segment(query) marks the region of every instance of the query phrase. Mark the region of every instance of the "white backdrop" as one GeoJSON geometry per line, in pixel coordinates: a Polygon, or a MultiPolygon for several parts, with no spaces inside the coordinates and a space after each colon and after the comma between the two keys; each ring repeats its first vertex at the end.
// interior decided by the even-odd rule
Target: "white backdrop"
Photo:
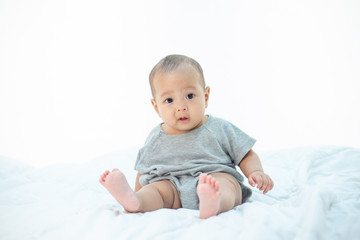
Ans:
{"type": "Polygon", "coordinates": [[[148,84],[148,75],[152,67],[164,56],[173,53],[185,54],[198,60],[203,67],[207,84],[211,86],[209,114],[227,119],[258,140],[255,150],[259,151],[309,145],[322,145],[327,144],[360,147],[360,115],[359,111],[360,95],[360,2],[356,0],[308,0],[208,1],[164,1],[75,0],[53,1],[0,0],[0,154],[39,166],[62,162],[80,163],[101,155],[127,147],[141,147],[148,133],[160,120],[152,108],[150,101],[151,96],[148,84]]]}

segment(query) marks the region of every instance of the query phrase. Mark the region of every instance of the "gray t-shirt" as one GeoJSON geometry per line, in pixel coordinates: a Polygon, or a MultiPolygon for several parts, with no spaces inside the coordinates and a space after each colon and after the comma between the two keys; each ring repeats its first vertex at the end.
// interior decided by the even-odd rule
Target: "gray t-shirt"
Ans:
{"type": "Polygon", "coordinates": [[[211,116],[209,116],[207,121],[200,127],[187,133],[176,135],[169,135],[165,133],[159,125],[153,129],[149,135],[143,148],[140,149],[135,166],[135,169],[141,174],[140,183],[143,186],[153,182],[167,179],[171,181],[177,189],[183,208],[198,209],[198,198],[196,193],[196,189],[198,178],[201,173],[205,173],[224,172],[233,175],[242,186],[243,202],[251,195],[251,190],[242,184],[244,178],[235,168],[241,161],[254,144],[256,140],[250,137],[228,121],[211,116]]]}

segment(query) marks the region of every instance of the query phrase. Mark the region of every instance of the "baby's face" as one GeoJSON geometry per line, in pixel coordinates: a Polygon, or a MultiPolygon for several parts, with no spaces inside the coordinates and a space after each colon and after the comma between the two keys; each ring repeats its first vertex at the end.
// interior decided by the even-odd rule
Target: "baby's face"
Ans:
{"type": "Polygon", "coordinates": [[[156,74],[153,80],[153,86],[155,91],[155,95],[152,103],[155,109],[164,122],[162,127],[165,132],[169,134],[180,134],[188,132],[199,127],[206,121],[205,110],[207,106],[210,88],[204,88],[201,83],[199,74],[192,67],[187,67],[168,73],[160,73],[156,74]]]}

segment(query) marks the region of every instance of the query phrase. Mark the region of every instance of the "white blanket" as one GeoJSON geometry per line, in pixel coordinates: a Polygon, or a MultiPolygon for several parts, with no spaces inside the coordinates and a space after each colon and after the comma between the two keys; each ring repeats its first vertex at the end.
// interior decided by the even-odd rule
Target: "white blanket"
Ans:
{"type": "Polygon", "coordinates": [[[56,165],[38,169],[4,157],[0,157],[0,240],[47,239],[51,240],[62,239],[197,239],[352,239],[360,239],[360,150],[356,149],[325,146],[292,149],[259,154],[266,172],[273,178],[276,187],[265,196],[255,190],[250,201],[230,211],[205,220],[199,219],[199,211],[184,209],[175,210],[165,209],[147,213],[131,214],[125,213],[123,209],[98,182],[100,174],[106,169],[119,168],[126,174],[129,182],[134,183],[136,174],[133,170],[137,149],[128,149],[104,156],[82,165],[56,165]]]}

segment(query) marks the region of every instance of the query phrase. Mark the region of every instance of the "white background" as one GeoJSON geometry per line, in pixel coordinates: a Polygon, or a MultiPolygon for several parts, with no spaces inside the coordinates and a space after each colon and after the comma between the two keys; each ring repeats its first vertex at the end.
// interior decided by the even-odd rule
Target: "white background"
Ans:
{"type": "Polygon", "coordinates": [[[202,65],[207,83],[211,88],[210,103],[207,113],[227,119],[258,140],[254,150],[262,151],[302,146],[330,144],[360,148],[360,87],[360,0],[308,0],[208,1],[172,1],[66,0],[62,1],[36,0],[0,0],[0,154],[38,166],[59,163],[82,163],[97,156],[132,146],[141,147],[151,129],[160,122],[150,103],[151,96],[148,84],[148,75],[151,69],[162,57],[173,53],[184,54],[194,58],[202,65]]]}

